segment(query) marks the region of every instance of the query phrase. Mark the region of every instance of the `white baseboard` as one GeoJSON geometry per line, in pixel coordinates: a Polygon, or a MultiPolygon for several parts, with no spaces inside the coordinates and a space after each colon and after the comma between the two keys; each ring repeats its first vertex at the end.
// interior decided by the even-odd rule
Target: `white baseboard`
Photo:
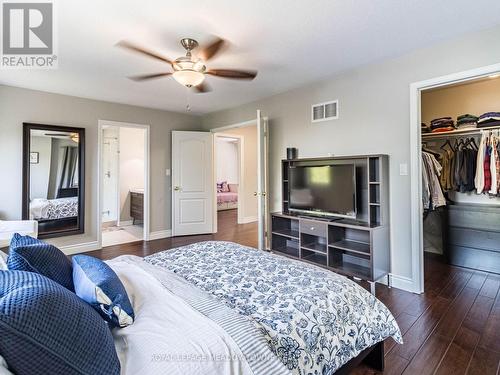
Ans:
{"type": "Polygon", "coordinates": [[[133,220],[127,220],[125,221],[119,221],[118,224],[120,227],[126,226],[129,226],[133,225],[133,220]]]}
{"type": "Polygon", "coordinates": [[[392,287],[393,287],[407,291],[413,293],[415,292],[415,288],[413,280],[411,278],[390,274],[392,287]]]}
{"type": "Polygon", "coordinates": [[[82,243],[78,244],[62,246],[58,247],[67,255],[71,255],[79,253],[91,251],[98,250],[100,249],[99,245],[97,241],[92,241],[90,242],[82,243]]]}
{"type": "Polygon", "coordinates": [[[238,219],[238,224],[245,224],[257,221],[258,219],[258,217],[256,216],[247,216],[249,217],[244,217],[239,220],[238,219]]]}
{"type": "Polygon", "coordinates": [[[152,232],[150,232],[149,237],[149,241],[172,237],[172,232],[169,228],[168,230],[164,230],[152,232]]]}

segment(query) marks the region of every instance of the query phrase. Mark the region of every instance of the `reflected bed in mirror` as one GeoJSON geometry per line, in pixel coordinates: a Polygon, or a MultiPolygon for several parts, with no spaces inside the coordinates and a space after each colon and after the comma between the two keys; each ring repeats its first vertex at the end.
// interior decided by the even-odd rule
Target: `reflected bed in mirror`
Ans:
{"type": "Polygon", "coordinates": [[[38,232],[40,238],[44,238],[77,234],[84,232],[84,173],[85,148],[84,143],[85,130],[81,128],[68,127],[28,123],[23,123],[23,191],[22,214],[23,220],[38,220],[38,232]]]}

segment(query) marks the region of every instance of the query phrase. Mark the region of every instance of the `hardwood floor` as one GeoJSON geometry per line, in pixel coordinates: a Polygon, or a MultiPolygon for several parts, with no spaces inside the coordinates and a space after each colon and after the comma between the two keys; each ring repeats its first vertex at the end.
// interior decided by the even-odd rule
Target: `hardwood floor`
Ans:
{"type": "MultiPolygon", "coordinates": [[[[425,254],[425,293],[421,295],[412,294],[395,288],[390,289],[382,285],[377,285],[376,296],[392,311],[403,333],[404,345],[398,345],[391,339],[387,340],[385,347],[385,370],[383,374],[464,374],[477,375],[499,374],[500,356],[500,275],[474,271],[445,264],[437,255],[425,254]]],[[[253,247],[257,246],[257,227],[255,223],[240,225],[236,225],[236,210],[219,212],[219,233],[212,235],[177,237],[148,242],[139,242],[109,247],[88,254],[105,259],[125,254],[144,256],[167,249],[205,240],[224,240],[236,242],[253,247]]],[[[355,369],[354,374],[382,374],[361,364],[355,369]]]]}

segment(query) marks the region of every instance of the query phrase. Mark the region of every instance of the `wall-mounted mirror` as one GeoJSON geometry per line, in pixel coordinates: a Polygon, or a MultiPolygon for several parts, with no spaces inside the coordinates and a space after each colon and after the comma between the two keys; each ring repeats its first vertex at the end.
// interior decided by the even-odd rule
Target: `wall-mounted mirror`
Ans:
{"type": "Polygon", "coordinates": [[[40,238],[46,238],[84,233],[84,188],[85,132],[84,128],[78,128],[28,123],[23,123],[23,191],[22,214],[23,220],[38,220],[38,232],[40,238]]]}

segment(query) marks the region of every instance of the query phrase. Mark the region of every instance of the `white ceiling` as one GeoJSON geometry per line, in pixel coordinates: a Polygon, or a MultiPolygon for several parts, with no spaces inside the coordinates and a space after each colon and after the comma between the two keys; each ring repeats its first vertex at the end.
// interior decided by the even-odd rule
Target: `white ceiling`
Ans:
{"type": "Polygon", "coordinates": [[[144,1],[130,0],[57,0],[57,30],[59,66],[57,70],[0,70],[0,84],[10,85],[89,98],[184,112],[188,98],[187,90],[170,78],[139,83],[126,79],[129,75],[167,71],[169,67],[155,60],[114,47],[117,42],[124,39],[149,47],[171,58],[180,57],[184,51],[177,41],[183,37],[191,37],[203,41],[216,34],[230,41],[232,45],[225,53],[209,62],[209,68],[253,68],[260,72],[254,82],[238,82],[212,77],[206,78],[215,91],[207,94],[189,94],[189,100],[193,113],[205,113],[235,106],[291,89],[354,67],[391,57],[465,33],[500,25],[500,0],[309,0],[191,0],[187,1],[153,0],[144,1]]]}

